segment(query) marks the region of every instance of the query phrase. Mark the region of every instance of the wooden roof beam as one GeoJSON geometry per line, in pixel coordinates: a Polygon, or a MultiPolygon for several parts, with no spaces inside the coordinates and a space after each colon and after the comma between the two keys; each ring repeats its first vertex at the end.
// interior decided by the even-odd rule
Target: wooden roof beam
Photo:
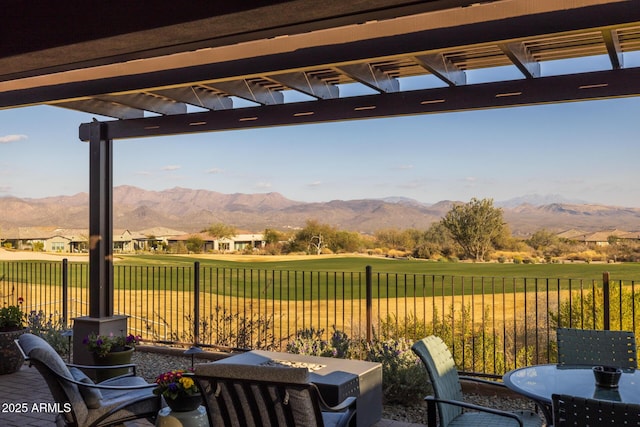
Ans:
{"type": "Polygon", "coordinates": [[[466,73],[462,70],[450,60],[439,52],[438,54],[433,54],[421,55],[413,57],[416,62],[431,73],[442,80],[450,86],[460,86],[466,84],[466,73]]]}
{"type": "Polygon", "coordinates": [[[323,81],[315,76],[302,72],[297,72],[293,73],[288,73],[269,76],[269,78],[294,90],[301,92],[318,99],[333,99],[339,97],[339,88],[332,84],[323,81]]]}
{"type": "Polygon", "coordinates": [[[541,70],[540,63],[536,61],[527,47],[521,42],[517,42],[515,43],[511,43],[501,44],[500,47],[503,52],[511,61],[523,74],[527,78],[536,78],[541,76],[541,70]]]}
{"type": "Polygon", "coordinates": [[[265,87],[250,81],[244,79],[240,80],[218,82],[208,85],[224,92],[230,95],[235,96],[264,105],[269,105],[282,104],[284,101],[284,95],[279,91],[271,90],[265,87]]]}
{"type": "Polygon", "coordinates": [[[191,86],[187,87],[183,87],[159,90],[152,91],[153,93],[188,104],[211,110],[223,110],[233,108],[233,102],[231,98],[216,93],[210,90],[196,86],[191,86]]]}
{"type": "Polygon", "coordinates": [[[345,65],[334,67],[337,71],[348,75],[355,80],[368,86],[382,93],[394,93],[399,91],[399,80],[389,76],[372,65],[367,63],[363,63],[361,64],[357,64],[345,65]]]}

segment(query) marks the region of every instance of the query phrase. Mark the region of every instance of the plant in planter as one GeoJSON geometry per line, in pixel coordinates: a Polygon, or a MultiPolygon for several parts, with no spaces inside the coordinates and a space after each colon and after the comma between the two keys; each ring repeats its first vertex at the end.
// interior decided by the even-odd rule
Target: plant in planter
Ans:
{"type": "Polygon", "coordinates": [[[153,391],[154,394],[163,396],[172,411],[179,412],[191,411],[197,409],[202,402],[202,397],[197,386],[192,377],[192,372],[184,370],[174,370],[159,375],[154,382],[158,385],[153,391]]]}
{"type": "MultiPolygon", "coordinates": [[[[115,335],[112,333],[108,335],[100,335],[92,333],[83,339],[83,344],[87,346],[88,351],[92,353],[95,365],[110,366],[128,364],[131,362],[131,357],[136,345],[141,341],[141,337],[130,334],[128,335],[115,335]]],[[[100,382],[113,377],[126,374],[128,370],[127,368],[105,370],[103,369],[96,370],[96,379],[100,382]]]]}
{"type": "Polygon", "coordinates": [[[17,372],[24,362],[22,355],[19,350],[14,341],[16,339],[25,332],[24,323],[25,315],[22,310],[23,298],[19,297],[16,304],[10,305],[7,302],[0,310],[0,374],[5,374],[17,372]]]}

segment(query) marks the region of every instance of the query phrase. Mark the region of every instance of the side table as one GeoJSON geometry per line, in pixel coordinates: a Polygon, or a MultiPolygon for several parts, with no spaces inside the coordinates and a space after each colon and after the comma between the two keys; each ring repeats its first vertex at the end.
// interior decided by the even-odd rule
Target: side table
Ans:
{"type": "Polygon", "coordinates": [[[182,412],[174,412],[168,407],[161,409],[158,414],[155,425],[157,427],[209,427],[208,418],[204,406],[199,406],[198,408],[192,411],[182,412]]]}

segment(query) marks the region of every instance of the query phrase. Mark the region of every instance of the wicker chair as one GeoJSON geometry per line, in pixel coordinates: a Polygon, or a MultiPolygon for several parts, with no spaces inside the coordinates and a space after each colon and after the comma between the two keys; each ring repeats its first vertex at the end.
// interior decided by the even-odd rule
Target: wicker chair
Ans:
{"type": "MultiPolygon", "coordinates": [[[[28,333],[20,336],[16,343],[32,366],[36,367],[45,380],[55,401],[69,410],[58,415],[56,419],[56,426],[98,427],[119,425],[126,421],[143,418],[154,419],[161,408],[161,399],[151,391],[157,385],[148,383],[143,379],[135,375],[135,370],[131,373],[96,384],[78,368],[102,369],[98,366],[86,366],[66,364],[49,344],[40,337],[28,333]]],[[[120,365],[119,367],[135,368],[135,365],[120,365]]]]}
{"type": "Polygon", "coordinates": [[[557,328],[558,365],[602,365],[616,367],[624,369],[637,369],[637,350],[634,332],[599,330],[590,330],[563,328],[557,328]]]}
{"type": "Polygon", "coordinates": [[[294,426],[343,427],[348,426],[355,413],[355,397],[349,397],[336,406],[332,407],[325,403],[315,385],[309,382],[309,372],[307,368],[241,365],[228,363],[209,363],[196,365],[194,378],[203,394],[210,425],[232,427],[257,427],[294,426]]]}
{"type": "Polygon", "coordinates": [[[525,427],[542,425],[542,419],[532,411],[524,411],[508,412],[476,405],[464,402],[459,378],[497,386],[503,388],[505,384],[469,377],[463,377],[459,376],[451,353],[446,345],[439,337],[430,336],[412,344],[412,349],[422,361],[429,375],[435,396],[427,396],[425,399],[428,405],[427,426],[436,426],[436,411],[439,417],[441,427],[468,426],[480,427],[485,426],[516,426],[525,427]],[[462,409],[472,410],[466,412],[462,409]]]}
{"type": "Polygon", "coordinates": [[[640,405],[606,400],[591,399],[564,395],[552,394],[553,420],[553,426],[558,427],[573,426],[588,427],[611,426],[636,426],[640,427],[640,405]]]}

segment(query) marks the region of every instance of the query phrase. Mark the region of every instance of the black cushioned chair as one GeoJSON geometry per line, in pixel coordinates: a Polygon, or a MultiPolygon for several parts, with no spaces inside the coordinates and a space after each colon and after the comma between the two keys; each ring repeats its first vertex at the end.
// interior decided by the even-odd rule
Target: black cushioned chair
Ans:
{"type": "Polygon", "coordinates": [[[307,368],[258,366],[224,363],[198,364],[195,369],[195,378],[202,393],[211,426],[222,427],[266,427],[285,426],[310,427],[314,426],[335,427],[346,427],[355,413],[355,397],[349,397],[333,408],[324,402],[316,386],[309,381],[309,372],[307,368]]]}
{"type": "Polygon", "coordinates": [[[564,395],[552,394],[553,420],[553,427],[577,426],[582,427],[619,426],[636,426],[640,427],[640,405],[607,400],[591,399],[564,395]]]}
{"type": "Polygon", "coordinates": [[[143,418],[154,419],[161,408],[161,398],[151,392],[156,385],[147,383],[144,379],[135,376],[135,365],[119,365],[133,370],[128,374],[95,384],[81,369],[100,369],[104,367],[66,364],[53,348],[43,338],[30,334],[22,334],[16,342],[31,366],[35,366],[44,378],[55,401],[61,405],[70,404],[70,411],[59,414],[56,419],[56,426],[97,427],[118,425],[126,421],[143,418]]]}

